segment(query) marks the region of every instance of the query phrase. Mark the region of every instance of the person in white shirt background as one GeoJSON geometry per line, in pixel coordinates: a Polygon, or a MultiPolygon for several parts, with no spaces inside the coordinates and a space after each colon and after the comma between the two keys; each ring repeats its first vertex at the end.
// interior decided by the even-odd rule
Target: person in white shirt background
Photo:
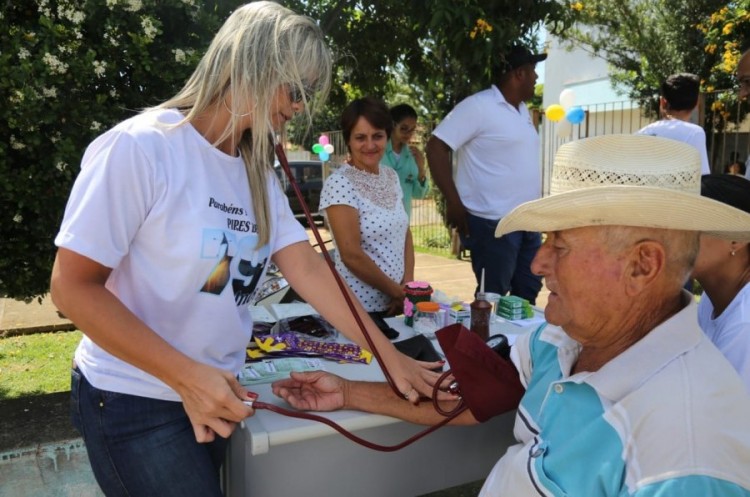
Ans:
{"type": "Polygon", "coordinates": [[[663,137],[684,142],[694,147],[699,151],[701,158],[701,174],[707,174],[711,172],[707,151],[705,131],[702,127],[691,122],[691,117],[698,103],[700,87],[700,80],[695,74],[687,73],[678,73],[670,76],[662,83],[659,102],[662,119],[648,125],[636,133],[640,134],[663,137]]]}

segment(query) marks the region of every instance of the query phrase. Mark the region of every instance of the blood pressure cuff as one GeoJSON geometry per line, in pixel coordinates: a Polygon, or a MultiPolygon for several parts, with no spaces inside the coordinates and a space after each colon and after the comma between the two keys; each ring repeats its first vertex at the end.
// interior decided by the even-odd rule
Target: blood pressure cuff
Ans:
{"type": "Polygon", "coordinates": [[[436,336],[458,385],[460,394],[471,412],[478,421],[483,422],[495,416],[517,408],[525,391],[520,381],[519,374],[511,361],[504,359],[487,345],[477,334],[471,332],[460,324],[454,324],[438,330],[436,336]]]}

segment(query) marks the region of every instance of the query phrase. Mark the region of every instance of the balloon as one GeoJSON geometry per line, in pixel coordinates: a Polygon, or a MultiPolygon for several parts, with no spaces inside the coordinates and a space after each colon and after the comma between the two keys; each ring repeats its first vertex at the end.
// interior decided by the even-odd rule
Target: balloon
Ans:
{"type": "Polygon", "coordinates": [[[553,104],[548,107],[545,112],[546,117],[551,121],[556,122],[561,120],[565,115],[565,110],[561,105],[557,104],[553,104]]]}
{"type": "Polygon", "coordinates": [[[559,138],[567,138],[570,136],[572,129],[572,125],[568,120],[564,120],[558,123],[556,133],[559,138]]]}
{"type": "Polygon", "coordinates": [[[560,104],[563,108],[567,110],[575,104],[576,96],[574,90],[570,89],[565,89],[560,93],[559,100],[560,104]]]}
{"type": "Polygon", "coordinates": [[[334,151],[334,146],[330,144],[328,136],[324,135],[320,135],[318,142],[312,146],[313,153],[316,153],[321,161],[325,161],[329,160],[330,156],[334,151]]]}
{"type": "Polygon", "coordinates": [[[585,118],[585,112],[583,108],[579,106],[576,106],[569,109],[566,115],[566,120],[572,124],[580,124],[585,118]]]}

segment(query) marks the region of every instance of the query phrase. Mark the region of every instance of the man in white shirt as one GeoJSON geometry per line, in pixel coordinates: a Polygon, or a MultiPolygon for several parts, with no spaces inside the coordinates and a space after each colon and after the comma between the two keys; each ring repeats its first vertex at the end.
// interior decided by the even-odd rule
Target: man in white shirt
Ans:
{"type": "Polygon", "coordinates": [[[541,287],[541,278],[531,272],[529,266],[541,243],[540,233],[520,231],[495,239],[494,230],[499,220],[520,204],[541,197],[541,173],[539,136],[524,102],[533,98],[537,76],[535,64],[546,59],[546,54],[534,54],[525,48],[516,45],[504,55],[498,69],[497,84],[464,99],[449,113],[435,130],[426,147],[427,158],[434,183],[446,198],[446,222],[457,229],[464,247],[471,251],[472,267],[478,282],[484,273],[485,291],[503,295],[510,293],[534,302],[541,287]],[[457,152],[458,166],[454,182],[451,158],[451,151],[457,152]]]}
{"type": "Polygon", "coordinates": [[[700,80],[695,74],[687,73],[672,74],[661,85],[660,110],[663,119],[650,124],[638,131],[639,134],[663,137],[684,142],[694,147],[699,151],[701,158],[701,174],[711,174],[707,152],[705,131],[701,126],[690,122],[692,114],[698,103],[700,80]]]}

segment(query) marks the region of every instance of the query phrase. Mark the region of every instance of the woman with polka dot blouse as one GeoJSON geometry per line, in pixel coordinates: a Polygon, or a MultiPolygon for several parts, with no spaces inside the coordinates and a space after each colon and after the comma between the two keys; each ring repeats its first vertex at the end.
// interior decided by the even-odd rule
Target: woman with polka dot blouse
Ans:
{"type": "Polygon", "coordinates": [[[380,166],[393,126],[388,107],[378,99],[367,97],[352,101],[344,110],[341,117],[343,134],[351,159],[327,178],[322,189],[320,204],[332,233],[336,248],[335,257],[336,268],[368,312],[381,312],[390,317],[403,311],[404,283],[414,278],[414,253],[408,218],[402,199],[403,195],[397,174],[391,167],[380,166]]]}

